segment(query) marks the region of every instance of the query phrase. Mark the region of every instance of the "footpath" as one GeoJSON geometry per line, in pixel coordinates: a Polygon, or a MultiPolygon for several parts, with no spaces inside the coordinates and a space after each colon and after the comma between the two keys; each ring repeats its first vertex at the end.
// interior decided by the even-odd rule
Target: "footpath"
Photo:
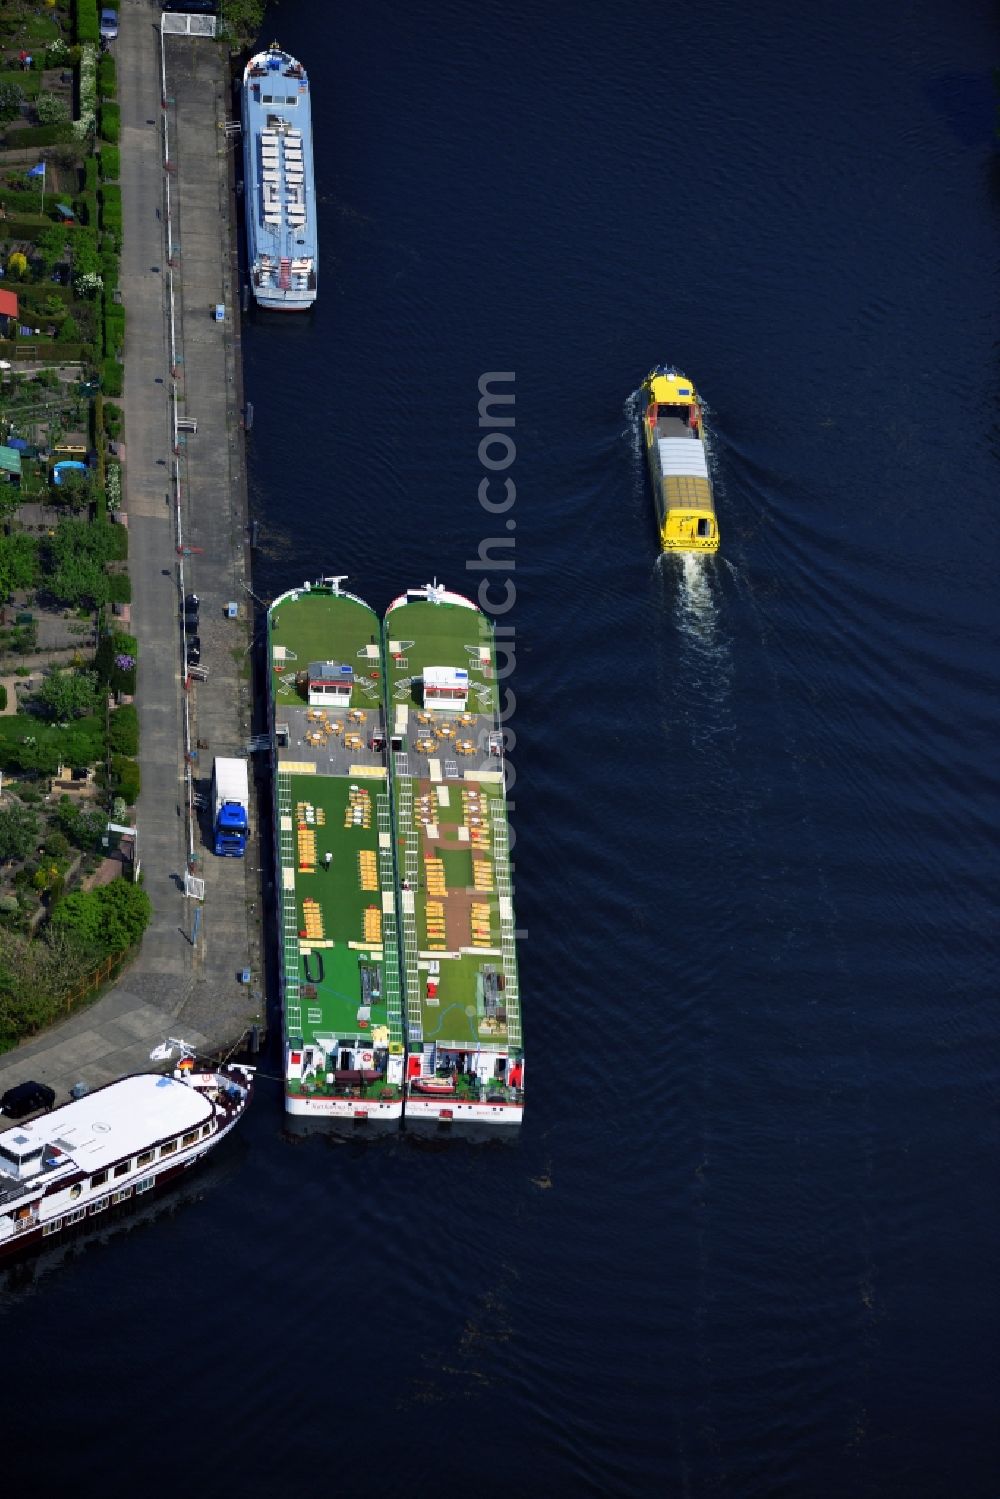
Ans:
{"type": "Polygon", "coordinates": [[[208,815],[189,829],[186,742],[191,742],[194,799],[208,803],[213,755],[244,754],[252,732],[251,627],[246,480],[240,407],[239,296],[232,152],[239,146],[225,135],[229,92],[226,53],[211,39],[167,35],[161,64],[159,7],[137,0],[122,11],[116,51],[122,116],[121,159],[125,228],[121,279],[127,320],[124,405],[127,454],[125,481],[133,591],[132,626],[139,643],[138,701],[142,790],[137,812],[139,859],[154,913],[136,960],[105,995],[61,1024],[0,1057],[0,1089],[30,1077],[53,1085],[61,1102],[75,1082],[94,1087],[150,1065],[149,1051],[172,1034],[208,1052],[226,1050],[266,1019],[259,920],[260,853],[256,829],[244,860],[215,859],[208,844],[208,815]],[[202,680],[187,682],[180,632],[181,566],[184,589],[199,594],[202,680]],[[183,894],[192,844],[195,875],[206,882],[203,903],[183,894]],[[174,449],[172,391],[180,414],[197,421],[197,433],[183,433],[174,449]],[[222,324],[212,316],[219,302],[226,308],[222,324]],[[238,604],[238,618],[226,617],[229,602],[238,604]],[[178,551],[178,518],[186,550],[178,551]]]}

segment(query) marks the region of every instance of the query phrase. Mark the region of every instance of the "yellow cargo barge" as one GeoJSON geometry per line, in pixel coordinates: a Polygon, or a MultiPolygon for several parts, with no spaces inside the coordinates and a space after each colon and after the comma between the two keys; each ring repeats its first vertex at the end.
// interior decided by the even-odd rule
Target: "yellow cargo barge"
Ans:
{"type": "Polygon", "coordinates": [[[701,403],[692,381],[674,368],[659,365],[648,374],[643,384],[643,435],[656,504],[661,546],[666,553],[709,553],[717,551],[720,539],[709,474],[701,403]]]}

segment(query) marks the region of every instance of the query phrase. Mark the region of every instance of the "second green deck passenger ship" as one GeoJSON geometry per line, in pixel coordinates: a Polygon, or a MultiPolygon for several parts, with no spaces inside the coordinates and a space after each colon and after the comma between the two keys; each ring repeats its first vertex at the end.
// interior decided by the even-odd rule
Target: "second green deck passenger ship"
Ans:
{"type": "Polygon", "coordinates": [[[524,1063],[495,640],[491,621],[471,601],[436,584],[410,590],[392,602],[385,616],[386,696],[390,735],[407,1045],[405,1118],[408,1123],[519,1124],[524,1106],[524,1063]]]}

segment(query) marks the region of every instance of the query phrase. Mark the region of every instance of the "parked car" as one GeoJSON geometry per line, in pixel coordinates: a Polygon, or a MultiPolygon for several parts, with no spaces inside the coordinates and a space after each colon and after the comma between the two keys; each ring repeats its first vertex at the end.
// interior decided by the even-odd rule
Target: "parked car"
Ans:
{"type": "Polygon", "coordinates": [[[40,1109],[51,1109],[55,1100],[55,1091],[48,1085],[34,1081],[25,1081],[6,1090],[0,1097],[0,1109],[11,1118],[21,1118],[40,1109]]]}
{"type": "Polygon", "coordinates": [[[103,40],[113,40],[117,38],[119,29],[118,22],[118,12],[111,8],[102,8],[100,16],[100,35],[103,40]]]}
{"type": "Polygon", "coordinates": [[[200,637],[197,635],[189,635],[187,641],[187,666],[197,666],[200,662],[201,654],[200,637]]]}

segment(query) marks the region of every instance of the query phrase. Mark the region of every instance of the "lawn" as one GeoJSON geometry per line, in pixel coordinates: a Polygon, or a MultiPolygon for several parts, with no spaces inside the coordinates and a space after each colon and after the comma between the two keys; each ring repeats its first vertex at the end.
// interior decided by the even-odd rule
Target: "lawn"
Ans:
{"type": "MultiPolygon", "coordinates": [[[[394,687],[399,678],[419,678],[427,666],[450,666],[470,669],[475,658],[467,648],[492,647],[492,634],[488,620],[481,612],[454,605],[417,601],[396,609],[387,620],[387,636],[400,644],[406,664],[397,667],[389,660],[390,678],[394,687]]],[[[489,705],[482,706],[477,693],[486,685],[481,673],[470,671],[470,711],[489,711],[489,705]]],[[[407,700],[392,692],[392,703],[407,700]]],[[[418,701],[411,692],[408,700],[412,703],[418,701]]],[[[495,703],[496,690],[494,684],[492,696],[495,703]]]]}
{"type": "Polygon", "coordinates": [[[269,636],[273,659],[273,646],[283,646],[293,657],[281,673],[274,673],[273,682],[278,701],[293,699],[294,686],[289,690],[290,679],[307,668],[311,661],[338,661],[353,666],[356,672],[367,673],[382,668],[379,659],[369,665],[358,653],[367,643],[379,641],[379,623],[377,615],[367,606],[346,598],[318,592],[306,594],[302,592],[296,601],[288,600],[270,615],[269,636]]]}

